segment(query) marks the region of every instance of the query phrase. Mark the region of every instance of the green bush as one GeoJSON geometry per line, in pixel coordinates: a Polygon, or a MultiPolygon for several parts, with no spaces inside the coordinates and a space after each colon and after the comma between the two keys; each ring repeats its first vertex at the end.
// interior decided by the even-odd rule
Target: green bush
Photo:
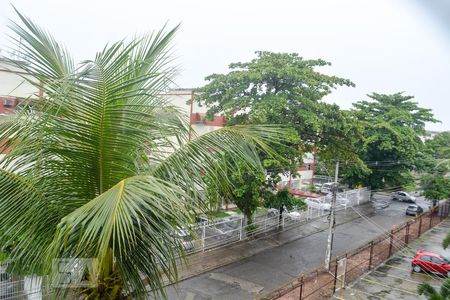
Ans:
{"type": "Polygon", "coordinates": [[[292,206],[295,208],[303,210],[306,209],[307,205],[304,200],[305,200],[304,198],[296,197],[292,197],[292,206]]]}

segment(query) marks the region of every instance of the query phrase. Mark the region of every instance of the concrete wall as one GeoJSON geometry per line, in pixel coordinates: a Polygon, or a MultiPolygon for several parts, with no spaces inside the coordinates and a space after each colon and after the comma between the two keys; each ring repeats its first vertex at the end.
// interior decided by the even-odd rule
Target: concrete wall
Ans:
{"type": "Polygon", "coordinates": [[[186,120],[189,121],[195,134],[192,136],[199,136],[212,131],[219,129],[225,125],[225,120],[223,117],[217,116],[212,120],[206,120],[205,115],[208,108],[200,106],[196,103],[190,104],[193,94],[193,89],[174,89],[165,94],[165,95],[170,102],[174,105],[180,108],[185,112],[186,116],[186,120]]]}
{"type": "Polygon", "coordinates": [[[23,78],[24,74],[22,73],[16,68],[7,63],[8,62],[0,57],[0,97],[5,97],[10,96],[20,98],[26,98],[38,93],[38,89],[23,78]]]}

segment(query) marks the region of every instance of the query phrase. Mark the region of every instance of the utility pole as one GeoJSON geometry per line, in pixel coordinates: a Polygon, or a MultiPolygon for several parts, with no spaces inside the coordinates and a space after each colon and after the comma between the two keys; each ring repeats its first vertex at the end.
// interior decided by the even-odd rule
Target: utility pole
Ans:
{"type": "Polygon", "coordinates": [[[335,179],[333,188],[332,192],[332,196],[330,212],[329,217],[329,231],[327,244],[327,248],[325,261],[325,265],[328,271],[329,269],[330,271],[330,265],[332,253],[332,249],[335,227],[335,215],[336,201],[338,186],[339,159],[336,163],[335,175],[335,179]]]}

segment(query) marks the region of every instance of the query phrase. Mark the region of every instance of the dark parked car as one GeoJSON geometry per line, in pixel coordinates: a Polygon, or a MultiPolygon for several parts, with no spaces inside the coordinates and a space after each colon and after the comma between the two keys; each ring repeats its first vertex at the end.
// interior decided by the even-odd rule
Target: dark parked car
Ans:
{"type": "Polygon", "coordinates": [[[392,200],[397,200],[403,202],[409,202],[414,203],[416,202],[416,198],[415,197],[410,195],[406,192],[402,191],[396,191],[398,192],[394,192],[391,194],[392,200]]]}
{"type": "Polygon", "coordinates": [[[409,215],[416,216],[422,213],[423,213],[423,208],[418,205],[409,205],[406,210],[406,215],[409,215]]]}
{"type": "Polygon", "coordinates": [[[419,272],[423,271],[431,273],[446,275],[448,277],[450,277],[450,261],[446,258],[436,253],[423,251],[424,250],[419,250],[411,262],[412,267],[414,272],[419,272]]]}
{"type": "Polygon", "coordinates": [[[188,251],[193,250],[194,246],[192,237],[186,228],[178,227],[169,229],[169,233],[177,239],[179,243],[183,246],[184,250],[188,251]]]}

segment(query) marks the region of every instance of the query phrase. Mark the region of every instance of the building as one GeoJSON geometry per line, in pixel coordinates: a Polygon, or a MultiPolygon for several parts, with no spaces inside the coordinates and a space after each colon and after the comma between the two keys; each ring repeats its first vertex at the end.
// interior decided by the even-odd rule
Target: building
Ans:
{"type": "Polygon", "coordinates": [[[39,92],[38,88],[30,83],[28,81],[25,76],[20,70],[8,63],[7,59],[3,57],[0,57],[0,116],[13,113],[15,107],[19,104],[20,99],[24,99],[38,94],[39,92]]]}
{"type": "Polygon", "coordinates": [[[173,89],[168,92],[165,95],[170,102],[175,106],[179,107],[185,112],[191,126],[193,130],[193,136],[196,135],[198,136],[215,130],[224,126],[225,124],[225,116],[214,116],[213,120],[206,120],[205,117],[207,110],[204,106],[203,108],[193,101],[194,93],[193,89],[178,88],[180,89],[173,89]]]}

